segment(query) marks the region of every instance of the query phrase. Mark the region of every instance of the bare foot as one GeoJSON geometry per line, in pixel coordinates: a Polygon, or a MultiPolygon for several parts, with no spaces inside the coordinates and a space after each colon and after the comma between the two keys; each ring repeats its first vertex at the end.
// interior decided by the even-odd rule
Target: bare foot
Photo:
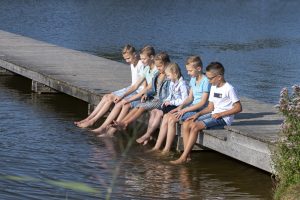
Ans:
{"type": "Polygon", "coordinates": [[[180,158],[174,161],[170,161],[170,163],[176,165],[183,164],[187,162],[187,160],[182,158],[180,158]]]}
{"type": "Polygon", "coordinates": [[[127,126],[127,124],[122,122],[119,122],[114,120],[112,124],[111,123],[111,127],[113,127],[117,129],[118,130],[126,130],[127,126]]]}
{"type": "Polygon", "coordinates": [[[98,135],[103,134],[106,130],[107,129],[100,126],[99,128],[91,130],[93,132],[97,134],[98,135]]]}
{"type": "Polygon", "coordinates": [[[161,153],[161,155],[166,156],[170,155],[170,151],[168,150],[163,150],[161,153]]]}
{"type": "Polygon", "coordinates": [[[86,128],[93,125],[95,123],[91,121],[87,121],[82,123],[77,124],[78,127],[82,128],[86,128]]]}
{"type": "Polygon", "coordinates": [[[149,153],[158,151],[160,150],[154,147],[153,148],[147,151],[145,151],[149,153]]]}
{"type": "Polygon", "coordinates": [[[137,139],[136,142],[140,144],[144,143],[142,144],[145,146],[148,142],[148,141],[152,139],[152,137],[147,135],[143,135],[143,136],[137,139]]]}
{"type": "Polygon", "coordinates": [[[111,138],[115,136],[112,134],[104,133],[102,134],[97,135],[97,137],[102,138],[111,138]]]}
{"type": "Polygon", "coordinates": [[[97,137],[108,137],[106,133],[102,133],[104,134],[98,134],[97,137]]]}
{"type": "Polygon", "coordinates": [[[75,121],[74,124],[77,125],[85,122],[89,120],[87,117],[86,119],[84,119],[80,121],[75,121]]]}

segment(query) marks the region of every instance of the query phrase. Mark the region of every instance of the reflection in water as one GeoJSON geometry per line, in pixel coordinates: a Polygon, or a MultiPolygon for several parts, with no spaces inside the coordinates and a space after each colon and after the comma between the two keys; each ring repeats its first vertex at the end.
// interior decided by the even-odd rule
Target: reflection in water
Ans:
{"type": "MultiPolygon", "coordinates": [[[[175,166],[168,164],[176,155],[165,157],[152,153],[147,153],[148,147],[143,147],[136,144],[134,133],[124,134],[114,138],[97,138],[85,130],[78,129],[71,123],[86,114],[86,104],[82,102],[61,94],[39,95],[30,93],[30,81],[17,76],[12,77],[1,77],[0,82],[0,168],[0,184],[7,186],[1,188],[0,199],[99,199],[111,195],[111,199],[187,199],[271,199],[272,184],[269,175],[223,156],[212,152],[195,153],[193,162],[183,166],[175,166]]],[[[137,134],[143,133],[140,127],[137,134]]]]}
{"type": "MultiPolygon", "coordinates": [[[[0,5],[0,29],[28,36],[69,48],[80,50],[120,61],[120,49],[126,43],[130,43],[140,48],[146,44],[152,44],[158,51],[165,50],[170,54],[172,59],[183,67],[186,57],[193,54],[201,55],[205,65],[214,60],[222,61],[226,69],[226,77],[237,89],[241,96],[247,96],[260,100],[273,103],[278,101],[280,88],[299,83],[300,43],[298,1],[269,2],[265,1],[161,1],[159,5],[154,1],[125,1],[117,0],[105,1],[89,0],[43,1],[39,0],[17,1],[1,0],[0,5]]],[[[29,91],[30,82],[19,77],[0,77],[0,184],[6,187],[1,187],[0,199],[100,199],[96,195],[49,184],[44,181],[25,181],[12,179],[1,179],[6,175],[12,175],[16,177],[31,177],[41,180],[67,180],[86,184],[100,192],[102,198],[109,194],[114,178],[117,178],[111,194],[113,199],[240,199],[271,199],[272,186],[269,175],[223,156],[212,152],[195,153],[193,162],[184,166],[172,166],[167,163],[173,158],[146,153],[147,148],[138,146],[134,143],[124,157],[123,153],[129,139],[121,136],[117,138],[96,138],[87,131],[74,127],[72,122],[86,115],[86,104],[63,95],[43,95],[33,94],[29,91]]]]}

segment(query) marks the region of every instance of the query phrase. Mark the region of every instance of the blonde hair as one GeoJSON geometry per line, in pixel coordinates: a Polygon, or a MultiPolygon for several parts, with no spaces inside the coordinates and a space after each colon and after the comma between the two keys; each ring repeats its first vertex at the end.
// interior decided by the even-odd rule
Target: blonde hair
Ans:
{"type": "Polygon", "coordinates": [[[192,66],[196,68],[197,67],[201,67],[202,69],[203,65],[201,58],[198,56],[191,56],[189,57],[188,57],[186,61],[186,65],[192,64],[192,66]]]}
{"type": "Polygon", "coordinates": [[[122,55],[126,54],[127,53],[133,55],[135,52],[136,54],[136,51],[134,47],[132,45],[128,44],[124,46],[122,50],[122,55]]]}
{"type": "Polygon", "coordinates": [[[144,54],[148,56],[148,57],[153,56],[155,56],[155,51],[153,47],[149,45],[148,45],[144,47],[143,48],[140,53],[140,54],[144,54]]]}
{"type": "Polygon", "coordinates": [[[170,61],[169,55],[165,52],[161,52],[157,54],[156,54],[154,58],[155,61],[160,61],[164,64],[168,64],[170,61]]]}
{"type": "Polygon", "coordinates": [[[165,72],[169,72],[173,74],[176,74],[177,75],[177,79],[178,79],[182,76],[180,68],[178,64],[176,63],[169,63],[166,69],[165,68],[165,72]]]}

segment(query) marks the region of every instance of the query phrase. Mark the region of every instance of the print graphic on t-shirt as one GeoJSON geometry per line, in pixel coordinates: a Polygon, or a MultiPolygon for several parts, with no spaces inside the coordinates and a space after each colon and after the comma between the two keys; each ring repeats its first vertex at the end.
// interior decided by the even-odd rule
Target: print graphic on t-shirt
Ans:
{"type": "Polygon", "coordinates": [[[214,97],[218,98],[222,98],[222,94],[220,93],[214,93],[214,97]]]}

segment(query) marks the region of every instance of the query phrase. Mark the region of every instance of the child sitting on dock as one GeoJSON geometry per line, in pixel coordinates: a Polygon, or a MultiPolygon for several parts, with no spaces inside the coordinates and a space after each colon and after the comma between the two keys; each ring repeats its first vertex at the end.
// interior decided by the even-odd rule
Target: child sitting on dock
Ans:
{"type": "Polygon", "coordinates": [[[165,139],[166,138],[165,146],[162,152],[163,154],[167,154],[170,150],[174,139],[176,134],[176,123],[180,121],[185,121],[189,117],[195,114],[203,109],[207,104],[209,93],[211,86],[208,79],[202,72],[202,62],[200,56],[192,56],[187,59],[186,63],[186,67],[188,74],[191,78],[189,85],[190,85],[190,90],[188,98],[179,106],[163,117],[162,123],[160,127],[158,138],[155,145],[152,149],[154,151],[159,150],[165,139]]]}
{"type": "MultiPolygon", "coordinates": [[[[128,96],[129,94],[133,95],[137,93],[126,93],[126,91],[131,87],[129,86],[127,87],[119,90],[103,96],[103,97],[97,106],[90,115],[86,118],[80,121],[73,123],[79,127],[84,128],[91,126],[108,111],[113,104],[115,99],[121,96],[125,97],[124,96],[125,92],[128,96]]],[[[144,68],[142,61],[140,61],[138,56],[134,47],[130,45],[125,45],[125,46],[122,51],[122,54],[125,61],[130,64],[132,81],[131,85],[134,85],[140,78],[142,72],[144,68]]],[[[137,89],[137,92],[142,90],[144,86],[141,86],[141,87],[137,89]]]]}
{"type": "Polygon", "coordinates": [[[123,120],[119,121],[114,121],[112,125],[111,123],[111,128],[115,128],[119,130],[125,130],[129,124],[133,122],[141,116],[145,111],[150,110],[161,107],[162,104],[164,100],[168,97],[169,91],[169,85],[170,81],[166,79],[165,74],[165,69],[168,64],[170,61],[168,54],[164,52],[161,53],[155,56],[155,64],[159,72],[154,77],[152,81],[152,86],[150,91],[143,95],[142,100],[146,100],[146,102],[142,102],[138,104],[135,108],[131,110],[123,120]]]}
{"type": "MultiPolygon", "coordinates": [[[[99,128],[92,130],[94,132],[98,135],[100,135],[107,131],[108,125],[110,125],[117,117],[117,120],[122,120],[128,113],[131,107],[135,108],[134,107],[139,103],[142,96],[147,90],[151,89],[151,83],[154,75],[158,72],[154,62],[155,51],[153,47],[148,45],[141,50],[140,56],[141,60],[145,67],[140,78],[122,95],[116,97],[114,101],[116,104],[104,122],[99,128]],[[146,81],[147,85],[147,87],[146,87],[137,94],[129,96],[127,96],[139,88],[141,84],[146,81]]],[[[115,132],[112,130],[110,130],[110,132],[115,132]]],[[[108,135],[112,135],[114,133],[112,133],[108,135]]]]}
{"type": "Polygon", "coordinates": [[[210,92],[209,98],[209,102],[208,106],[196,114],[186,120],[183,125],[183,133],[184,151],[180,157],[180,158],[174,161],[171,161],[172,164],[181,164],[187,162],[190,158],[189,156],[192,149],[197,140],[199,132],[205,129],[220,127],[224,127],[226,125],[231,125],[234,118],[234,114],[236,114],[242,111],[242,106],[235,90],[232,85],[225,81],[224,74],[225,70],[222,64],[218,62],[212,62],[207,66],[206,71],[206,75],[212,85],[210,92]],[[191,121],[191,123],[188,122],[191,121]]]}
{"type": "Polygon", "coordinates": [[[160,126],[161,120],[164,114],[165,114],[176,108],[188,97],[188,91],[189,89],[186,83],[181,74],[180,68],[179,68],[178,64],[174,63],[170,63],[167,67],[165,71],[167,78],[171,81],[169,87],[169,95],[164,101],[161,107],[151,110],[149,119],[148,126],[146,133],[140,138],[136,140],[139,143],[143,143],[143,146],[147,144],[153,132],[160,126]]]}

